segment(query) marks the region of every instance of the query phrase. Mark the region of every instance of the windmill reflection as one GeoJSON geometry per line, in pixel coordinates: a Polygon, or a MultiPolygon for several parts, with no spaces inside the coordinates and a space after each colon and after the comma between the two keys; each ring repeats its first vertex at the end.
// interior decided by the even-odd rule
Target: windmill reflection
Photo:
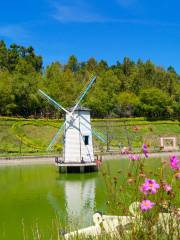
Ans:
{"type": "Polygon", "coordinates": [[[94,214],[95,202],[95,186],[96,188],[95,178],[90,178],[86,179],[81,177],[82,178],[76,179],[78,178],[69,180],[67,178],[64,184],[65,197],[66,205],[66,209],[67,213],[68,221],[76,224],[80,224],[84,226],[90,223],[91,223],[93,212],[94,214]]]}

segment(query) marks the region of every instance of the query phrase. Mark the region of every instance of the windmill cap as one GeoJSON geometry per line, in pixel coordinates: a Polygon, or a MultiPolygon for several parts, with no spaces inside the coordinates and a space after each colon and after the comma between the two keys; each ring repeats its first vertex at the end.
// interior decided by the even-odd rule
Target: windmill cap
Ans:
{"type": "MultiPolygon", "coordinates": [[[[75,111],[90,111],[90,109],[86,107],[80,106],[78,106],[75,111]]],[[[70,112],[72,112],[74,107],[72,107],[67,110],[70,112]]]]}

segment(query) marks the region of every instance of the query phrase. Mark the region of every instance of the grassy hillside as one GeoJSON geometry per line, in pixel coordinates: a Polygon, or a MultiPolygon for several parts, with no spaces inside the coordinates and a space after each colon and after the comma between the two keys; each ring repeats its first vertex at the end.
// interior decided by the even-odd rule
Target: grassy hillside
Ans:
{"type": "MultiPolygon", "coordinates": [[[[117,150],[121,147],[130,145],[135,149],[141,147],[143,142],[147,143],[153,151],[158,151],[160,148],[160,137],[175,136],[177,140],[177,144],[180,145],[180,127],[178,121],[152,121],[154,122],[147,121],[142,118],[136,118],[132,119],[107,119],[103,120],[97,119],[92,120],[92,124],[95,128],[104,138],[108,139],[109,147],[112,150],[117,150]]],[[[63,122],[63,120],[30,119],[6,118],[2,117],[0,119],[0,155],[7,155],[32,154],[47,154],[46,148],[55,134],[58,128],[63,122]]],[[[59,152],[62,147],[63,142],[63,138],[61,134],[57,140],[55,147],[51,153],[55,153],[59,152]]],[[[98,140],[94,136],[94,144],[97,150],[102,149],[106,150],[108,144],[103,144],[98,140]]]]}

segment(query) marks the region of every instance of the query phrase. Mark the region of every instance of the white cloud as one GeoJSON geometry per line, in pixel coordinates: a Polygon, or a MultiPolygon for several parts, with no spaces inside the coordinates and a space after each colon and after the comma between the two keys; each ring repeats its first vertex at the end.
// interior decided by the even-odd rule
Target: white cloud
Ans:
{"type": "Polygon", "coordinates": [[[26,32],[22,26],[18,25],[11,25],[7,24],[9,25],[5,25],[1,26],[0,24],[0,37],[5,37],[9,38],[13,40],[26,39],[28,37],[28,33],[26,32]]]}
{"type": "MultiPolygon", "coordinates": [[[[65,3],[61,0],[58,2],[52,2],[51,0],[51,6],[53,9],[53,14],[50,16],[61,23],[116,23],[123,24],[144,25],[149,26],[170,27],[177,27],[177,25],[172,22],[165,22],[157,21],[153,19],[130,18],[123,18],[104,16],[96,12],[90,5],[86,4],[81,0],[71,1],[73,0],[66,0],[65,3]]],[[[138,4],[138,0],[116,0],[121,6],[126,7],[134,7],[137,2],[138,4]]]]}
{"type": "Polygon", "coordinates": [[[76,1],[74,4],[74,2],[70,2],[65,4],[63,3],[54,3],[54,8],[55,12],[52,14],[53,18],[63,23],[68,22],[78,22],[85,23],[100,22],[104,22],[106,19],[102,16],[93,12],[93,11],[90,7],[90,6],[84,4],[80,1],[76,1]]]}

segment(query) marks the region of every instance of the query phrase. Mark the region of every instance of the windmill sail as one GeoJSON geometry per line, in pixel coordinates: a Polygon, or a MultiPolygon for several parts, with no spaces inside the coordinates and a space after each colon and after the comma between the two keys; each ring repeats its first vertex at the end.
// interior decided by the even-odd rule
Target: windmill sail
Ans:
{"type": "Polygon", "coordinates": [[[48,150],[50,150],[55,142],[58,136],[62,131],[64,127],[65,123],[65,121],[60,127],[55,135],[49,145],[47,149],[48,150]]]}
{"type": "Polygon", "coordinates": [[[95,82],[96,78],[96,75],[89,83],[85,90],[80,97],[73,109],[72,112],[73,113],[76,109],[80,103],[87,93],[91,87],[94,82],[95,82]]]}
{"type": "Polygon", "coordinates": [[[100,140],[104,143],[108,142],[107,141],[104,135],[104,134],[101,133],[94,128],[92,128],[92,131],[93,135],[94,135],[100,140]]]}
{"type": "Polygon", "coordinates": [[[41,90],[39,89],[38,91],[41,96],[46,100],[52,104],[57,110],[62,110],[66,112],[67,113],[69,113],[62,105],[58,103],[53,99],[41,90]]]}
{"type": "MultiPolygon", "coordinates": [[[[104,143],[106,143],[107,142],[106,137],[104,133],[98,130],[93,127],[92,130],[93,135],[97,137],[95,138],[97,138],[104,143]]],[[[91,123],[87,121],[87,119],[82,116],[80,117],[89,124],[91,123]]]]}
{"type": "MultiPolygon", "coordinates": [[[[60,133],[61,135],[63,128],[64,130],[65,125],[67,122],[70,124],[70,122],[69,121],[66,120],[60,127],[55,135],[49,145],[47,149],[48,150],[50,150],[54,144],[59,135],[60,133]]],[[[76,119],[76,118],[71,119],[73,120],[71,123],[73,123],[76,119]]],[[[77,130],[79,130],[78,127],[77,130]]]]}

